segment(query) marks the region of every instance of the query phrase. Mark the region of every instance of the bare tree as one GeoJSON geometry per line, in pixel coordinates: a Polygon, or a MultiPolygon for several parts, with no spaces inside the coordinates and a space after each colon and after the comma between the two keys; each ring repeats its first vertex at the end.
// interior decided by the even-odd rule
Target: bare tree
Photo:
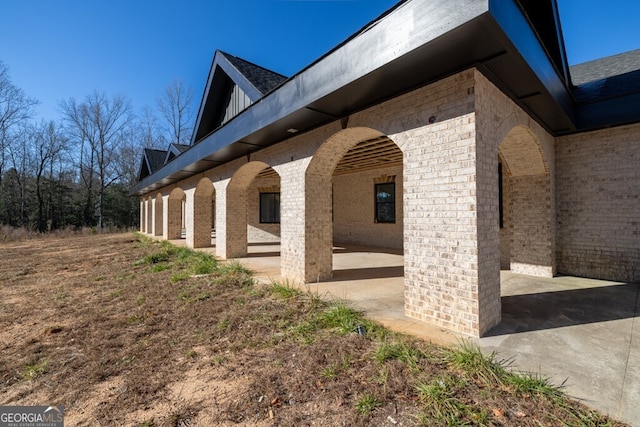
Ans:
{"type": "Polygon", "coordinates": [[[23,91],[12,83],[10,79],[8,67],[0,60],[0,185],[5,167],[9,158],[8,150],[10,143],[12,130],[20,124],[25,122],[30,119],[33,113],[33,107],[39,103],[35,100],[27,97],[23,91]]]}
{"type": "Polygon", "coordinates": [[[172,83],[166,86],[165,90],[162,95],[158,100],[158,107],[167,124],[168,131],[170,142],[188,145],[190,140],[192,129],[192,115],[191,104],[193,100],[192,88],[185,86],[181,79],[175,79],[172,83]]]}
{"type": "Polygon", "coordinates": [[[34,165],[35,181],[35,188],[37,200],[37,227],[39,231],[44,232],[49,228],[47,223],[53,219],[45,211],[45,195],[43,189],[43,182],[46,172],[50,170],[49,180],[53,180],[53,166],[56,160],[66,147],[67,139],[53,121],[46,123],[42,123],[33,130],[32,145],[34,165]]]}
{"type": "Polygon", "coordinates": [[[140,148],[145,148],[166,149],[167,143],[166,139],[162,133],[161,124],[151,108],[145,105],[141,110],[135,125],[134,134],[131,141],[135,140],[137,144],[140,148]]]}
{"type": "Polygon", "coordinates": [[[123,96],[115,96],[109,99],[105,94],[95,92],[85,98],[84,102],[79,103],[72,98],[60,104],[61,110],[68,125],[80,147],[80,156],[79,160],[81,175],[87,187],[87,202],[85,208],[85,221],[90,220],[90,212],[93,208],[93,180],[97,180],[98,210],[97,226],[103,229],[105,224],[104,212],[105,190],[120,178],[116,160],[118,148],[122,143],[126,128],[132,124],[131,110],[129,102],[123,96]]]}
{"type": "Polygon", "coordinates": [[[10,218],[14,225],[23,226],[28,226],[28,211],[27,207],[28,199],[28,187],[30,179],[30,172],[32,161],[32,154],[30,151],[30,142],[31,130],[24,122],[14,137],[14,143],[8,146],[8,155],[11,167],[8,174],[12,181],[12,191],[10,191],[8,204],[12,206],[13,213],[10,218]]]}

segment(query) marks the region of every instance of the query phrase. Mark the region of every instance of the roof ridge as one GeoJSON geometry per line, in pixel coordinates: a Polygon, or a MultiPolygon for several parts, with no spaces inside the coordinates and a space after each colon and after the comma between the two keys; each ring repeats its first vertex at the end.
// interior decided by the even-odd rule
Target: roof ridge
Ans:
{"type": "Polygon", "coordinates": [[[218,51],[233,68],[234,68],[263,96],[270,92],[288,79],[288,77],[279,73],[234,55],[232,55],[223,51],[218,51]]]}
{"type": "Polygon", "coordinates": [[[257,64],[251,61],[249,61],[243,58],[236,55],[231,54],[227,52],[220,50],[219,52],[223,55],[228,59],[233,58],[237,60],[241,61],[246,64],[269,72],[273,74],[275,74],[285,78],[289,78],[285,75],[280,73],[273,70],[257,64]]]}

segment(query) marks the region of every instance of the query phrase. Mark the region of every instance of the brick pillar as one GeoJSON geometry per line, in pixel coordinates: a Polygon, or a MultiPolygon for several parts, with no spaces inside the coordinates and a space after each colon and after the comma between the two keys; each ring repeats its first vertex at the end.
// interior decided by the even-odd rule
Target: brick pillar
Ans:
{"type": "Polygon", "coordinates": [[[247,255],[247,213],[246,190],[232,187],[230,179],[215,182],[215,204],[216,254],[219,258],[227,259],[241,257],[247,255]]]}
{"type": "Polygon", "coordinates": [[[194,207],[194,200],[195,188],[185,190],[185,197],[184,218],[185,232],[186,246],[190,248],[195,248],[195,240],[194,207]]]}
{"type": "Polygon", "coordinates": [[[331,176],[326,177],[316,176],[305,177],[305,171],[310,159],[306,159],[274,167],[281,176],[281,276],[292,281],[311,283],[330,278],[332,273],[331,191],[331,176]]]}
{"type": "Polygon", "coordinates": [[[139,231],[144,234],[145,228],[145,206],[144,199],[140,199],[140,218],[139,231]]]}
{"type": "Polygon", "coordinates": [[[192,212],[193,242],[194,248],[207,247],[212,247],[212,238],[211,234],[212,228],[212,201],[214,189],[212,182],[204,177],[198,184],[195,190],[193,198],[192,212]]]}
{"type": "Polygon", "coordinates": [[[152,236],[155,235],[156,221],[156,199],[154,198],[150,198],[150,214],[151,219],[150,226],[150,233],[152,236]]]}
{"type": "Polygon", "coordinates": [[[498,221],[497,147],[491,148],[486,141],[476,141],[475,115],[470,113],[405,133],[409,140],[405,146],[404,185],[405,315],[455,331],[479,337],[500,321],[500,299],[498,221]]]}
{"type": "Polygon", "coordinates": [[[166,235],[168,239],[181,239],[181,234],[183,222],[183,204],[182,193],[179,198],[173,195],[168,196],[167,208],[165,213],[167,230],[166,235]]]}
{"type": "Polygon", "coordinates": [[[152,224],[153,220],[152,209],[152,201],[150,197],[147,197],[145,201],[146,205],[146,218],[145,225],[146,223],[145,232],[147,234],[152,234],[152,224]]]}
{"type": "Polygon", "coordinates": [[[169,240],[169,207],[170,195],[163,195],[162,198],[162,221],[163,227],[162,225],[161,235],[164,240],[169,240]]]}
{"type": "Polygon", "coordinates": [[[500,252],[499,207],[498,146],[493,135],[485,131],[484,126],[486,125],[493,129],[494,123],[486,123],[484,119],[476,121],[475,146],[475,172],[476,190],[475,199],[469,207],[470,211],[475,208],[477,217],[477,289],[478,328],[472,332],[474,336],[482,336],[501,321],[500,252]]]}
{"type": "Polygon", "coordinates": [[[156,236],[163,236],[163,201],[162,197],[159,193],[154,199],[154,230],[153,234],[156,236]]]}

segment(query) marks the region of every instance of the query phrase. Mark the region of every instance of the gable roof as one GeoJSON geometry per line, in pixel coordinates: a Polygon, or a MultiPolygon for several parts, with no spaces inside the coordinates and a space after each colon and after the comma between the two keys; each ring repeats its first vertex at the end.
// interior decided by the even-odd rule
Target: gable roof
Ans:
{"type": "Polygon", "coordinates": [[[235,56],[217,50],[214,55],[206,86],[196,120],[191,142],[191,146],[217,128],[220,124],[220,117],[234,86],[237,86],[248,99],[250,103],[254,103],[270,92],[287,79],[285,76],[254,64],[235,56]]]}
{"type": "Polygon", "coordinates": [[[239,72],[259,91],[264,95],[270,92],[287,79],[287,77],[273,71],[247,61],[241,58],[220,51],[220,54],[224,56],[230,63],[234,65],[239,72]]]}
{"type": "Polygon", "coordinates": [[[173,143],[171,143],[166,151],[166,155],[164,160],[164,164],[168,163],[169,162],[191,147],[188,145],[173,143]]]}
{"type": "Polygon", "coordinates": [[[146,148],[143,150],[143,154],[139,174],[139,181],[161,169],[164,165],[167,152],[163,150],[159,150],[155,149],[146,148]]]}

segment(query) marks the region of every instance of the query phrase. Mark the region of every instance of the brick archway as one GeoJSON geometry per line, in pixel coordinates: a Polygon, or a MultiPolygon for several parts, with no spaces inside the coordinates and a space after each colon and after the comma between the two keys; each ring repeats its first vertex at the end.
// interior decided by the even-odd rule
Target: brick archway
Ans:
{"type": "MultiPolygon", "coordinates": [[[[295,248],[300,252],[304,253],[304,280],[308,282],[314,282],[330,278],[333,270],[332,260],[333,250],[333,210],[332,187],[333,174],[340,161],[348,152],[359,144],[379,138],[385,138],[390,141],[382,132],[371,128],[363,127],[356,127],[342,130],[329,137],[317,150],[310,161],[305,171],[304,178],[304,248],[295,248]]],[[[289,255],[285,253],[288,249],[283,246],[282,250],[283,264],[289,255]]],[[[375,150],[371,150],[371,156],[375,157],[375,150]]],[[[291,203],[284,199],[282,203],[291,203]]]]}
{"type": "MultiPolygon", "coordinates": [[[[216,240],[216,249],[217,255],[223,258],[235,258],[247,255],[248,237],[248,205],[255,206],[255,200],[248,200],[248,192],[250,187],[263,172],[270,171],[272,177],[279,182],[279,175],[267,163],[260,161],[250,161],[239,168],[232,176],[227,185],[223,203],[219,203],[216,240]]],[[[275,186],[279,189],[279,184],[275,186]]],[[[252,215],[256,212],[251,211],[252,215]]]]}
{"type": "Polygon", "coordinates": [[[194,248],[209,247],[212,245],[212,220],[213,216],[212,209],[212,202],[215,193],[212,181],[207,178],[202,178],[198,183],[195,189],[193,197],[193,207],[192,230],[187,229],[187,245],[194,248]]]}
{"type": "Polygon", "coordinates": [[[556,273],[555,250],[555,239],[553,233],[553,201],[551,195],[551,179],[549,171],[549,164],[537,136],[527,125],[516,125],[506,133],[498,148],[502,175],[502,225],[500,238],[502,268],[508,263],[510,270],[519,273],[547,277],[551,277],[556,273]]]}
{"type": "Polygon", "coordinates": [[[172,190],[168,196],[167,211],[167,239],[180,239],[182,236],[182,231],[185,227],[185,208],[186,196],[184,191],[179,187],[172,190]]]}

